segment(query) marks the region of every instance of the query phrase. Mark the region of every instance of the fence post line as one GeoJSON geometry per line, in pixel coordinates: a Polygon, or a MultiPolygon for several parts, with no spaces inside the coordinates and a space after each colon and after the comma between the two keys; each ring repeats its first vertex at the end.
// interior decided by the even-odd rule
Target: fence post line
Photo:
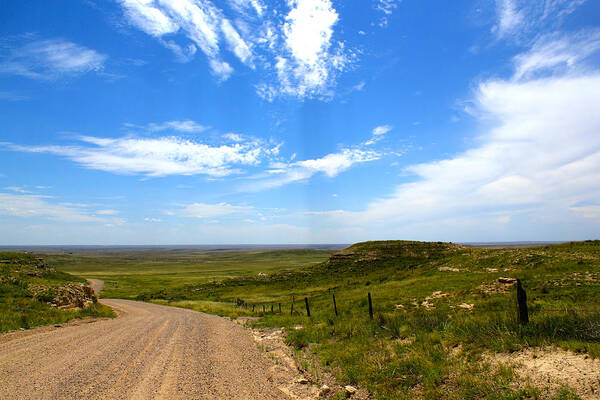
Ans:
{"type": "Polygon", "coordinates": [[[517,301],[519,317],[519,322],[522,324],[527,324],[529,321],[526,293],[522,286],[520,279],[517,279],[517,287],[516,285],[517,293],[517,301]]]}
{"type": "Polygon", "coordinates": [[[310,311],[308,300],[308,298],[306,297],[304,298],[306,307],[307,315],[309,317],[311,316],[310,311]]]}
{"type": "Polygon", "coordinates": [[[255,306],[253,303],[252,308],[252,312],[256,311],[255,310],[255,306]]]}
{"type": "Polygon", "coordinates": [[[280,314],[281,312],[281,303],[278,303],[279,311],[280,314]]]}
{"type": "Polygon", "coordinates": [[[338,313],[336,303],[335,294],[332,294],[333,300],[334,311],[336,316],[338,316],[338,313]]]}
{"type": "Polygon", "coordinates": [[[294,307],[294,303],[295,299],[293,295],[292,300],[290,315],[293,316],[294,307]]]}
{"type": "Polygon", "coordinates": [[[372,301],[371,294],[372,293],[368,292],[368,298],[369,312],[369,316],[372,321],[373,319],[373,314],[372,301]]]}
{"type": "Polygon", "coordinates": [[[265,313],[265,306],[263,303],[262,307],[263,309],[263,313],[265,313]]]}
{"type": "Polygon", "coordinates": [[[273,313],[274,309],[273,308],[273,304],[271,304],[271,313],[273,313]]]}

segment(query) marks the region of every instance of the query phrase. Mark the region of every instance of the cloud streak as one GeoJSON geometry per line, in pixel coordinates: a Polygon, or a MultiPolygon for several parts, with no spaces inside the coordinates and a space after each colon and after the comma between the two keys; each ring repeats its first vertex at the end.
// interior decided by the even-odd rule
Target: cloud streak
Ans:
{"type": "Polygon", "coordinates": [[[368,150],[357,148],[351,149],[347,148],[335,153],[328,154],[320,158],[298,161],[290,163],[274,163],[265,175],[261,175],[257,181],[251,182],[243,185],[243,190],[250,191],[258,191],[278,187],[295,182],[304,181],[318,174],[322,174],[330,178],[334,177],[347,170],[357,164],[364,163],[376,160],[380,158],[381,154],[373,150],[368,150]]]}
{"type": "Polygon", "coordinates": [[[23,76],[29,78],[43,80],[50,80],[65,76],[74,76],[103,69],[107,56],[85,47],[62,39],[49,39],[31,42],[19,48],[14,49],[0,61],[0,73],[23,76]]]}
{"type": "Polygon", "coordinates": [[[106,220],[86,213],[78,208],[53,203],[49,202],[46,197],[32,194],[18,194],[0,193],[0,215],[6,216],[28,218],[35,218],[40,217],[62,222],[76,223],[89,222],[105,222],[106,220]]]}
{"type": "Polygon", "coordinates": [[[244,206],[236,206],[222,202],[214,204],[198,203],[194,203],[186,205],[180,210],[180,215],[187,217],[198,218],[200,219],[221,217],[234,214],[245,214],[252,210],[252,207],[244,206]]]}
{"type": "Polygon", "coordinates": [[[153,138],[124,137],[120,138],[104,138],[84,136],[79,138],[81,144],[70,146],[22,146],[11,144],[4,144],[7,148],[15,151],[56,154],[67,158],[87,168],[121,174],[139,174],[151,177],[174,175],[193,175],[200,174],[215,177],[221,177],[241,172],[235,167],[257,165],[265,158],[277,154],[279,147],[267,145],[260,141],[255,140],[223,145],[212,145],[172,136],[153,138]]]}

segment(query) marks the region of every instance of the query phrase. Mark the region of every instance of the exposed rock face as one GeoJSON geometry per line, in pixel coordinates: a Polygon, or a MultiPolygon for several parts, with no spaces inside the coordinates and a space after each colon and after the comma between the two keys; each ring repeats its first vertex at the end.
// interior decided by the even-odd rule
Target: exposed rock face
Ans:
{"type": "Polygon", "coordinates": [[[56,287],[49,287],[37,285],[30,285],[29,290],[33,293],[33,297],[39,300],[48,302],[54,306],[61,308],[75,308],[73,307],[85,308],[97,302],[97,298],[91,287],[80,283],[71,283],[56,287]]]}

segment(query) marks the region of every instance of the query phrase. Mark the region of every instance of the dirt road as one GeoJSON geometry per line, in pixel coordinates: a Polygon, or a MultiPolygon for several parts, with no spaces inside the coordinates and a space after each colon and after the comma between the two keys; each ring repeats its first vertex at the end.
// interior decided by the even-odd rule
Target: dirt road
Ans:
{"type": "Polygon", "coordinates": [[[258,349],[247,331],[242,327],[225,319],[188,310],[125,300],[101,300],[121,314],[119,318],[39,332],[0,343],[0,398],[6,399],[290,399],[273,383],[269,373],[275,363],[258,349]]]}
{"type": "Polygon", "coordinates": [[[98,295],[103,288],[104,286],[104,281],[96,279],[87,279],[91,287],[97,295],[98,295]]]}

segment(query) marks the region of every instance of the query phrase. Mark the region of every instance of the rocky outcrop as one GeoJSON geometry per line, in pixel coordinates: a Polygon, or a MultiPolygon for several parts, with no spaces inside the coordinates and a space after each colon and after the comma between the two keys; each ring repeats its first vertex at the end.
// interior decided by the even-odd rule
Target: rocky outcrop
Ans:
{"type": "Polygon", "coordinates": [[[39,285],[31,285],[27,288],[32,292],[34,298],[48,303],[55,307],[61,308],[85,308],[97,302],[97,298],[91,287],[80,283],[69,283],[55,287],[50,287],[39,285]]]}

